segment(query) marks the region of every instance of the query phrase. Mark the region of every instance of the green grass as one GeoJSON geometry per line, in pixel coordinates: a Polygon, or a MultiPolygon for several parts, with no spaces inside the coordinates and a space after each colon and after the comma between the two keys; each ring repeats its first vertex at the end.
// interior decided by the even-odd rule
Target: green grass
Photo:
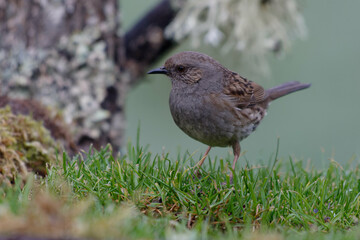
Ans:
{"type": "MultiPolygon", "coordinates": [[[[23,221],[20,233],[33,235],[39,232],[51,236],[66,236],[60,231],[63,227],[71,236],[96,238],[161,239],[177,238],[194,239],[212,239],[216,238],[233,239],[268,239],[270,233],[273,239],[357,239],[360,235],[360,230],[357,226],[360,213],[360,172],[358,166],[347,165],[343,167],[334,161],[329,162],[328,168],[323,170],[305,169],[301,161],[295,161],[291,158],[279,160],[269,159],[269,166],[257,167],[248,166],[234,172],[234,184],[229,183],[229,172],[230,160],[213,160],[201,170],[201,178],[193,177],[195,161],[189,153],[172,160],[162,155],[153,156],[143,148],[129,144],[126,156],[115,159],[107,148],[70,159],[64,153],[61,165],[50,168],[45,179],[36,179],[32,177],[23,188],[18,184],[11,188],[7,187],[1,188],[0,210],[7,209],[0,212],[0,226],[4,226],[12,219],[27,219],[31,216],[37,215],[52,222],[53,215],[60,215],[57,225],[60,229],[56,235],[40,229],[34,233],[34,226],[23,221]],[[56,210],[49,217],[48,208],[56,210]]],[[[11,233],[15,231],[10,228],[0,229],[0,233],[11,233]]],[[[50,228],[45,220],[43,228],[50,228]]]]}

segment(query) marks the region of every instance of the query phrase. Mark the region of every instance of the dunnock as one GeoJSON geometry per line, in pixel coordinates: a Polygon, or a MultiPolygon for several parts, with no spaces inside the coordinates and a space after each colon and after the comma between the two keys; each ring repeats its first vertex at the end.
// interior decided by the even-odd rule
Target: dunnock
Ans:
{"type": "MultiPolygon", "coordinates": [[[[256,128],[265,115],[270,102],[278,98],[293,92],[310,87],[310,84],[304,84],[297,82],[288,82],[266,90],[255,82],[250,81],[236,73],[231,71],[209,56],[201,53],[188,51],[178,53],[167,59],[164,66],[150,71],[147,74],[165,74],[171,79],[172,85],[169,102],[172,116],[178,127],[191,137],[209,146],[203,157],[198,164],[199,169],[203,163],[211,148],[216,146],[221,147],[232,146],[234,155],[234,160],[232,165],[233,171],[240,154],[240,146],[239,142],[251,134],[256,128]]],[[[230,176],[231,182],[233,177],[231,171],[230,176]]]]}

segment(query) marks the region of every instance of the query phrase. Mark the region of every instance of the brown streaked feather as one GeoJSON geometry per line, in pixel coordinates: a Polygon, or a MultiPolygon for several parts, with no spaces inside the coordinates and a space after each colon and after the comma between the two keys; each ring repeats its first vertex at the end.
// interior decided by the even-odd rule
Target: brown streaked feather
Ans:
{"type": "Polygon", "coordinates": [[[227,85],[224,89],[224,93],[227,97],[227,99],[233,103],[235,107],[240,109],[253,106],[257,103],[263,102],[267,97],[265,90],[259,85],[242,77],[238,74],[234,72],[231,72],[225,75],[225,79],[229,79],[226,83],[227,85]]]}

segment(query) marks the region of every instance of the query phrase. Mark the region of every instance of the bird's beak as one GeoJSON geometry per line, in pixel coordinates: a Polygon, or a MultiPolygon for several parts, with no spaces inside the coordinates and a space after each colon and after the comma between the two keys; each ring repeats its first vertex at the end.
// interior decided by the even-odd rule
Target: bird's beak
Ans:
{"type": "Polygon", "coordinates": [[[158,68],[148,71],[147,74],[166,74],[169,72],[164,68],[166,67],[162,67],[158,68]]]}

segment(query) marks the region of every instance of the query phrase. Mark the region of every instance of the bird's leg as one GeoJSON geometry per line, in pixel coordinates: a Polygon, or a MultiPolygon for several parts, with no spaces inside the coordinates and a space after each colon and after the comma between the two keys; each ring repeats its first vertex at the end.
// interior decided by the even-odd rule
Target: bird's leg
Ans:
{"type": "Polygon", "coordinates": [[[211,149],[211,147],[210,145],[201,159],[196,165],[197,168],[194,173],[195,173],[196,176],[198,172],[198,171],[205,160],[208,154],[211,149]]]}
{"type": "Polygon", "coordinates": [[[240,155],[241,149],[239,142],[238,141],[232,145],[233,150],[234,158],[232,166],[232,169],[234,170],[230,172],[230,183],[234,183],[233,182],[233,171],[236,171],[235,170],[236,163],[240,155]]]}

